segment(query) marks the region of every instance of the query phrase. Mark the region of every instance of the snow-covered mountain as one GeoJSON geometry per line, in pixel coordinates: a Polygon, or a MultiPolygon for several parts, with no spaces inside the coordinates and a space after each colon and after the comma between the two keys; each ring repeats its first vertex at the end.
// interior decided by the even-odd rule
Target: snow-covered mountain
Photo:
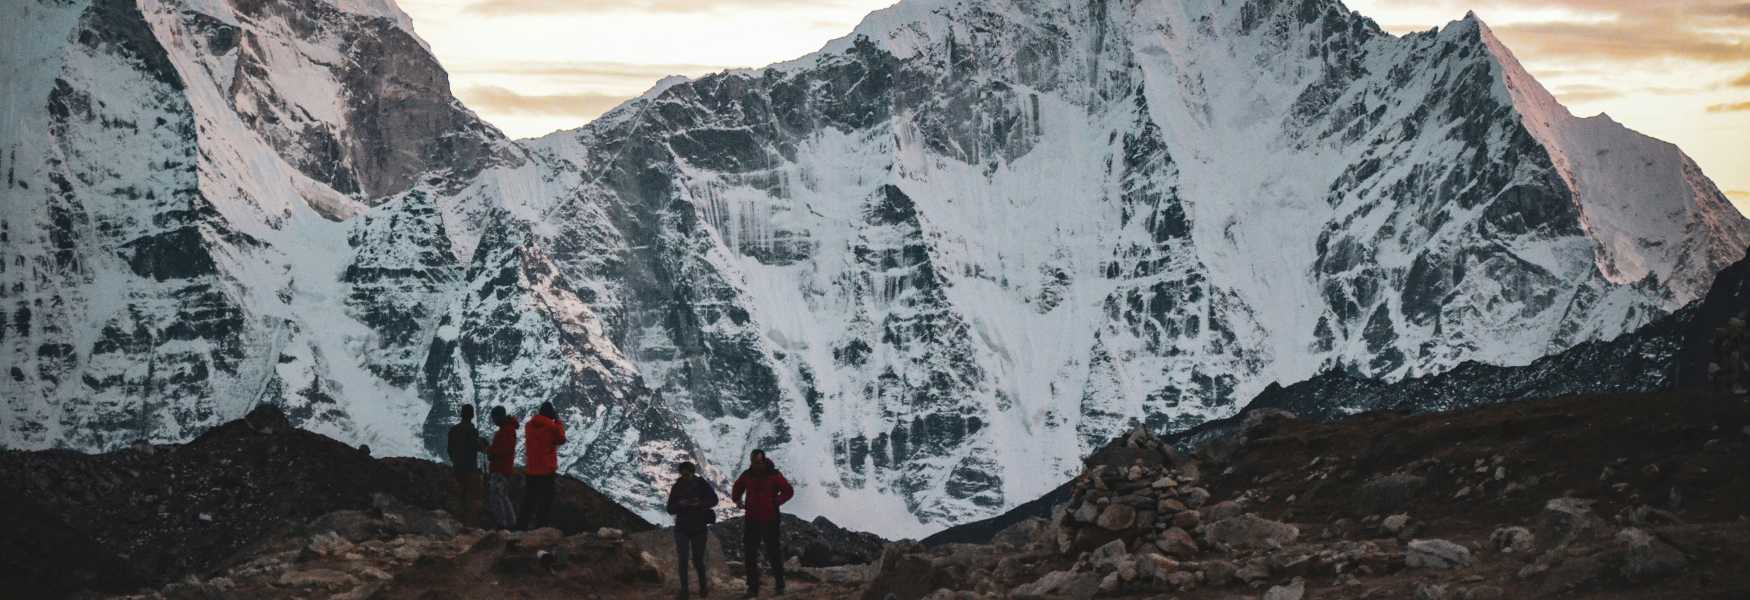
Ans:
{"type": "Polygon", "coordinates": [[[1334,368],[1387,379],[1441,372],[1468,360],[1520,365],[1587,340],[1612,338],[1692,301],[1750,242],[1750,224],[1680,150],[1600,117],[1569,115],[1474,16],[1428,32],[1392,37],[1336,1],[909,0],[871,15],[850,35],[796,61],[691,80],[670,79],[585,127],[526,142],[509,141],[450,97],[446,76],[392,4],[357,0],[31,0],[1,28],[0,165],[7,173],[3,215],[1,437],[8,447],[112,448],[138,438],[183,439],[265,401],[282,405],[300,424],[390,453],[431,453],[458,403],[507,404],[522,414],[553,400],[573,427],[569,468],[632,505],[651,510],[668,461],[693,454],[722,477],[753,447],[769,448],[802,490],[796,509],[893,536],[913,535],[1029,500],[1077,470],[1083,452],[1136,422],[1170,430],[1228,414],[1271,382],[1294,382],[1334,368]]]}

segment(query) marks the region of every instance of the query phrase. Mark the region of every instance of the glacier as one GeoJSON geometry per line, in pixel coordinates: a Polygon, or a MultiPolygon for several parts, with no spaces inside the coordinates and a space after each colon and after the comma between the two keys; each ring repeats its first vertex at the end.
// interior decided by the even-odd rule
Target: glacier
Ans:
{"type": "Polygon", "coordinates": [[[893,537],[916,536],[1032,500],[1076,472],[1085,451],[1136,425],[1171,431],[1232,414],[1263,388],[1336,371],[1391,380],[1445,372],[1467,361],[1519,366],[1586,341],[1611,339],[1695,300],[1750,241],[1750,223],[1680,150],[1600,116],[1579,118],[1560,105],[1473,14],[1435,30],[1395,37],[1336,1],[904,0],[812,55],[766,67],[663,82],[580,129],[511,141],[451,97],[447,75],[392,2],[309,0],[29,0],[0,30],[7,85],[0,93],[0,168],[6,171],[0,255],[0,443],[11,448],[113,449],[136,441],[183,441],[260,403],[278,404],[301,426],[391,454],[434,456],[457,404],[504,405],[523,415],[552,400],[574,430],[565,468],[635,509],[654,514],[672,462],[690,456],[723,482],[750,448],[767,448],[800,489],[794,510],[893,537]]]}

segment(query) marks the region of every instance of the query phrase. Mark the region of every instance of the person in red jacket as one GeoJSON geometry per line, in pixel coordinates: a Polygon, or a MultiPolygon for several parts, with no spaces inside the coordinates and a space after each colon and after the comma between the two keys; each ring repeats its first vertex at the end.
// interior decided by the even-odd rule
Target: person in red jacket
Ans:
{"type": "Polygon", "coordinates": [[[772,569],[774,588],[778,594],[784,594],[785,578],[780,540],[780,507],[794,496],[794,491],[790,484],[767,457],[763,450],[755,450],[750,454],[750,467],[740,475],[733,485],[732,498],[736,506],[745,510],[743,526],[743,556],[747,585],[746,598],[757,597],[760,579],[758,550],[763,546],[766,558],[772,569]]]}
{"type": "Polygon", "coordinates": [[[526,481],[522,506],[517,528],[521,530],[544,527],[549,520],[554,497],[558,463],[557,456],[558,448],[566,442],[565,427],[559,420],[555,409],[550,402],[542,404],[537,415],[528,421],[524,433],[526,481]]]}
{"type": "Polygon", "coordinates": [[[509,495],[509,482],[515,475],[515,453],[517,445],[517,431],[519,424],[515,417],[510,416],[504,406],[495,406],[491,413],[491,422],[496,425],[497,429],[487,450],[489,467],[486,483],[487,512],[492,526],[501,529],[508,529],[516,525],[516,512],[509,495]]]}

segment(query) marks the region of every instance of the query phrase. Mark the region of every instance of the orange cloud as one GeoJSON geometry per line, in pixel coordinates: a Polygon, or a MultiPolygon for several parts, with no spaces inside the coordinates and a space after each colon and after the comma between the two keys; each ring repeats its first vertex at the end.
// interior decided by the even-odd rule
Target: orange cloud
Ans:
{"type": "Polygon", "coordinates": [[[1578,15],[1573,19],[1495,24],[1494,28],[1519,54],[1539,56],[1540,60],[1557,59],[1618,63],[1629,61],[1673,59],[1712,63],[1750,62],[1750,1],[1730,0],[1399,0],[1399,4],[1419,5],[1449,10],[1476,8],[1487,20],[1489,9],[1532,11],[1537,10],[1564,9],[1578,15]]]}
{"type": "Polygon", "coordinates": [[[650,64],[588,61],[574,62],[555,62],[497,61],[460,64],[450,69],[451,75],[505,77],[538,77],[545,81],[561,80],[571,82],[598,82],[609,81],[642,88],[670,75],[698,76],[724,70],[723,66],[688,64],[650,64]]]}
{"type": "Polygon", "coordinates": [[[1740,190],[1730,190],[1724,192],[1727,197],[1731,201],[1742,211],[1750,216],[1750,191],[1740,190]]]}
{"type": "Polygon", "coordinates": [[[1745,75],[1731,82],[1731,85],[1735,87],[1750,87],[1750,73],[1746,73],[1745,75]]]}
{"type": "Polygon", "coordinates": [[[479,0],[468,5],[464,11],[493,16],[542,15],[573,13],[595,13],[620,12],[649,13],[685,13],[754,8],[776,8],[837,3],[830,0],[479,0]]]}
{"type": "Polygon", "coordinates": [[[628,96],[588,93],[545,95],[524,95],[503,87],[491,86],[473,86],[460,91],[459,96],[468,106],[487,113],[577,117],[593,117],[609,110],[628,100],[628,96]]]}
{"type": "Polygon", "coordinates": [[[1625,95],[1621,90],[1595,85],[1570,85],[1554,90],[1554,94],[1564,103],[1582,103],[1616,98],[1625,95]]]}
{"type": "Polygon", "coordinates": [[[1711,113],[1722,113],[1750,111],[1750,101],[1733,103],[1719,104],[1709,106],[1707,110],[1711,113]]]}

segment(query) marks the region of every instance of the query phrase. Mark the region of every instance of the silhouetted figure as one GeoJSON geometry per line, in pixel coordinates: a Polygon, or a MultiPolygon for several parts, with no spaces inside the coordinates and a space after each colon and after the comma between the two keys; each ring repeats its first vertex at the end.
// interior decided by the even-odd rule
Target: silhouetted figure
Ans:
{"type": "Polygon", "coordinates": [[[519,424],[515,417],[510,416],[502,405],[492,409],[491,421],[497,428],[487,452],[489,466],[486,484],[486,502],[490,525],[499,529],[510,529],[516,525],[516,512],[509,495],[509,482],[515,475],[515,453],[517,445],[517,431],[519,424]]]}
{"type": "Polygon", "coordinates": [[[487,443],[480,435],[474,423],[475,411],[472,404],[464,404],[460,411],[460,421],[448,431],[447,448],[460,493],[457,517],[464,525],[478,524],[483,484],[479,463],[480,453],[488,447],[487,443]]]}
{"type": "Polygon", "coordinates": [[[697,573],[699,597],[708,597],[709,591],[706,558],[709,525],[715,521],[714,507],[718,504],[719,500],[711,484],[696,474],[696,466],[690,462],[683,462],[678,467],[680,477],[671,487],[667,500],[667,512],[675,517],[674,535],[679,566],[680,599],[688,599],[688,582],[689,557],[697,573]]]}
{"type": "Polygon", "coordinates": [[[732,498],[737,507],[745,509],[743,545],[747,584],[747,598],[757,597],[760,583],[759,550],[763,545],[765,557],[772,568],[775,592],[784,594],[785,578],[780,540],[780,506],[793,497],[794,492],[791,486],[768,458],[763,450],[754,450],[750,456],[750,466],[735,481],[732,491],[732,498]]]}
{"type": "Polygon", "coordinates": [[[555,492],[558,448],[566,442],[565,429],[551,403],[543,403],[537,415],[528,421],[524,434],[526,483],[521,511],[519,515],[518,529],[540,528],[548,525],[555,492]]]}

